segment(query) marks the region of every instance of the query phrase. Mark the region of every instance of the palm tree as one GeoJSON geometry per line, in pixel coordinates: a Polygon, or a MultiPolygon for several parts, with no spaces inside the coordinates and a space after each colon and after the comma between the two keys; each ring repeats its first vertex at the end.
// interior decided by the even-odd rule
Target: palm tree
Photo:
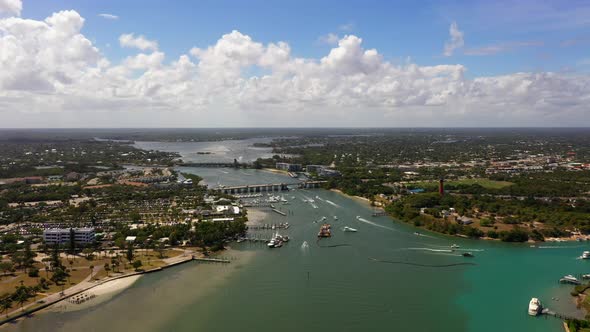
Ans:
{"type": "Polygon", "coordinates": [[[3,313],[6,312],[6,318],[8,315],[8,309],[12,308],[12,299],[9,297],[5,297],[0,303],[0,307],[3,313]]]}
{"type": "Polygon", "coordinates": [[[25,310],[24,309],[24,304],[28,299],[28,294],[25,292],[18,292],[17,297],[16,295],[16,300],[21,307],[21,311],[25,310]]]}

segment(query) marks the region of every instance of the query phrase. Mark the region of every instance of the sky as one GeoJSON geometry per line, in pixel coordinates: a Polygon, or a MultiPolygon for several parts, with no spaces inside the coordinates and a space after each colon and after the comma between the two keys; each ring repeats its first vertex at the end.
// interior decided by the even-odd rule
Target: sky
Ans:
{"type": "Polygon", "coordinates": [[[590,127],[590,1],[323,1],[217,0],[213,1],[89,0],[0,0],[0,128],[137,127],[539,127],[590,127]]]}

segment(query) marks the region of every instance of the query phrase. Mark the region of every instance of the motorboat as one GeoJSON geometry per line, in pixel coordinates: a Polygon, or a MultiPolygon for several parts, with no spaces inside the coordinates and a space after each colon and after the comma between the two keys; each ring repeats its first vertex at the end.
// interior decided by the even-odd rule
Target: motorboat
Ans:
{"type": "Polygon", "coordinates": [[[318,233],[318,238],[329,237],[331,237],[331,225],[329,224],[323,224],[320,228],[320,229],[318,233]]]}
{"type": "Polygon", "coordinates": [[[356,216],[356,219],[360,219],[362,217],[360,216],[356,216]]]}
{"type": "Polygon", "coordinates": [[[338,220],[338,217],[337,216],[333,216],[334,221],[335,220],[338,220]]]}
{"type": "Polygon", "coordinates": [[[582,283],[575,277],[571,275],[567,275],[563,277],[559,280],[562,284],[563,283],[575,284],[578,285],[582,283]]]}
{"type": "Polygon", "coordinates": [[[419,232],[414,232],[414,235],[419,236],[423,235],[419,232]]]}
{"type": "Polygon", "coordinates": [[[346,226],[343,229],[344,232],[357,232],[357,229],[346,226]]]}
{"type": "Polygon", "coordinates": [[[580,257],[582,259],[590,259],[590,251],[584,251],[580,257]]]}
{"type": "Polygon", "coordinates": [[[537,298],[532,298],[530,301],[528,310],[528,314],[532,316],[536,316],[542,313],[542,305],[539,299],[537,298]]]}
{"type": "Polygon", "coordinates": [[[582,277],[584,279],[590,279],[590,274],[583,274],[582,277]]]}
{"type": "Polygon", "coordinates": [[[474,257],[474,255],[470,252],[465,252],[461,254],[463,255],[461,256],[466,257],[474,257]]]}
{"type": "Polygon", "coordinates": [[[323,221],[327,220],[327,219],[324,215],[321,219],[321,221],[323,221]]]}
{"type": "Polygon", "coordinates": [[[283,243],[284,242],[288,241],[288,238],[282,236],[278,234],[278,231],[271,239],[267,244],[268,247],[271,248],[277,248],[282,247],[283,243]]]}
{"type": "Polygon", "coordinates": [[[460,248],[460,246],[456,244],[452,244],[451,247],[452,249],[456,249],[460,248]]]}

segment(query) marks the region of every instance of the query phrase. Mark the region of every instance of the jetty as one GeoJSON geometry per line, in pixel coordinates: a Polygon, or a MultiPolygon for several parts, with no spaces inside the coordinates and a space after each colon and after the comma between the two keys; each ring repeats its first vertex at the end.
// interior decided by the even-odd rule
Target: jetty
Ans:
{"type": "Polygon", "coordinates": [[[286,213],[281,211],[274,208],[273,207],[272,211],[283,216],[286,216],[286,213]]]}

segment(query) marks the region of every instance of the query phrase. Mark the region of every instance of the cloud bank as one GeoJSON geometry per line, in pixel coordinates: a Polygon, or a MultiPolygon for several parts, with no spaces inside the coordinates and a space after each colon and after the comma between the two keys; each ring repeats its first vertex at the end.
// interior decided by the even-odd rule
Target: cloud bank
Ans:
{"type": "MultiPolygon", "coordinates": [[[[411,63],[399,64],[389,61],[375,49],[364,48],[360,37],[352,35],[343,36],[324,57],[302,58],[293,55],[289,44],[280,41],[264,44],[236,30],[222,36],[213,45],[196,47],[175,59],[167,59],[157,42],[132,34],[123,34],[119,39],[121,46],[137,48],[139,52],[113,64],[81,31],[85,20],[75,11],[61,11],[41,21],[13,17],[0,19],[0,91],[0,113],[4,127],[98,127],[113,126],[130,127],[153,126],[209,127],[238,126],[566,126],[589,126],[590,78],[586,75],[574,76],[549,72],[528,73],[524,72],[500,76],[465,78],[466,68],[461,64],[426,66],[411,63]]],[[[462,43],[462,33],[451,25],[450,53],[462,43]]]]}

